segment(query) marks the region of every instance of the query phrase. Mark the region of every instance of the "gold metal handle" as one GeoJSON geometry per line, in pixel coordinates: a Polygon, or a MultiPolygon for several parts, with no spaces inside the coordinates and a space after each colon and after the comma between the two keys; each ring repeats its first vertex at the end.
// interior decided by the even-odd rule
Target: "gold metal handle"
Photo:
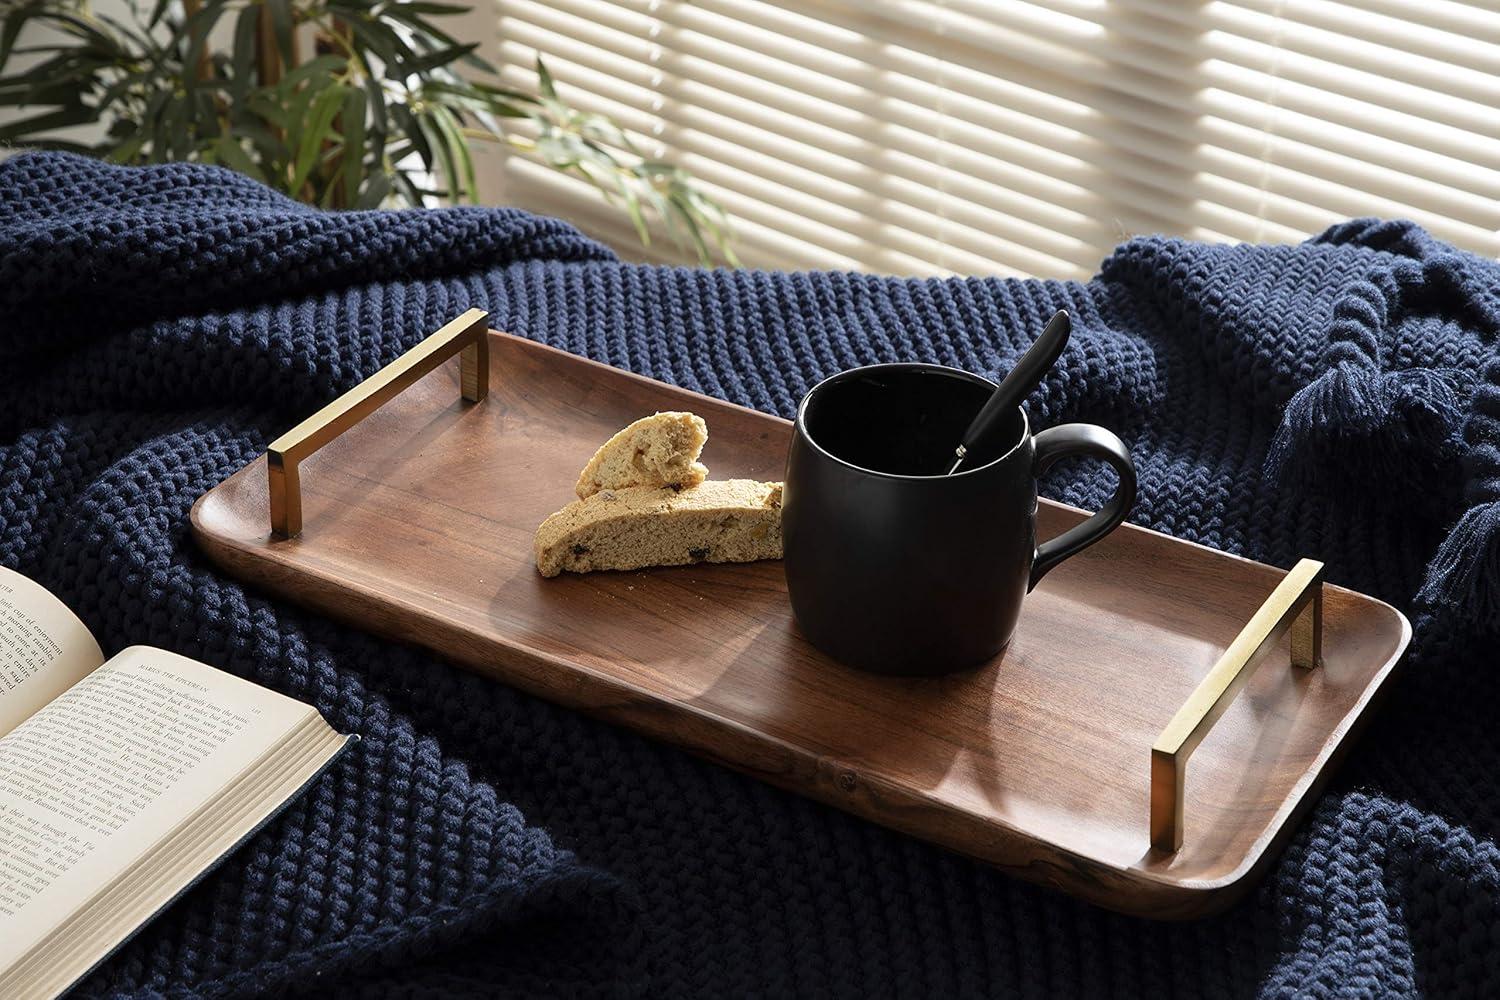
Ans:
{"type": "Polygon", "coordinates": [[[291,538],[302,531],[302,517],[299,463],[456,354],[460,355],[461,392],[464,399],[477,402],[487,396],[489,371],[487,311],[472,308],[448,323],[389,364],[270,443],[267,450],[267,464],[271,534],[291,538]]]}
{"type": "Polygon", "coordinates": [[[1291,662],[1295,667],[1312,668],[1321,664],[1323,563],[1304,558],[1289,571],[1165,728],[1151,749],[1150,802],[1150,837],[1153,848],[1171,853],[1180,849],[1183,841],[1184,787],[1187,760],[1248,681],[1271,643],[1291,627],[1291,662]]]}

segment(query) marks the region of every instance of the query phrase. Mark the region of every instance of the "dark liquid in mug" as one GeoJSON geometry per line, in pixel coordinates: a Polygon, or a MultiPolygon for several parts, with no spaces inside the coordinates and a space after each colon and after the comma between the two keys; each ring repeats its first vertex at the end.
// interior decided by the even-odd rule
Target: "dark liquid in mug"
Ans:
{"type": "MultiPolygon", "coordinates": [[[[870,471],[903,476],[939,476],[947,473],[962,435],[989,397],[993,387],[966,382],[941,373],[914,373],[907,371],[892,379],[875,371],[844,380],[821,391],[804,415],[809,436],[817,445],[840,460],[870,471]]],[[[967,455],[964,470],[976,469],[1008,452],[1021,439],[1021,420],[1018,411],[1007,418],[1007,424],[967,455]]]]}

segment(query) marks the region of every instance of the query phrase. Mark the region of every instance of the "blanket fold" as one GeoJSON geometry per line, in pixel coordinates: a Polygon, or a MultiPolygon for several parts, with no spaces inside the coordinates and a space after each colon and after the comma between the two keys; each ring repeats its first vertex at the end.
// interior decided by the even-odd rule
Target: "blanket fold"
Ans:
{"type": "MultiPolygon", "coordinates": [[[[182,164],[129,170],[55,153],[0,162],[0,561],[57,591],[112,651],[138,641],[169,647],[309,701],[362,743],[287,811],[90,977],[80,995],[311,995],[636,996],[1481,995],[1500,993],[1500,962],[1488,930],[1500,924],[1500,748],[1493,731],[1500,505],[1500,267],[1448,248],[1410,224],[1355,219],[1299,246],[1212,246],[1148,236],[1122,244],[1090,283],[695,270],[627,265],[565,224],[506,208],[331,214],[308,210],[224,170],[182,164]],[[250,591],[212,569],[191,544],[186,515],[195,498],[258,454],[269,439],[472,305],[490,310],[495,326],[629,370],[785,416],[818,378],[864,362],[925,359],[991,374],[1005,371],[1057,307],[1076,316],[1071,347],[1027,406],[1036,426],[1091,419],[1121,433],[1140,468],[1136,523],[1280,566],[1307,555],[1327,562],[1330,579],[1397,603],[1414,619],[1415,637],[1395,693],[1263,884],[1228,915],[1188,925],[1161,924],[1108,914],[610,727],[250,591]]],[[[1108,470],[1077,462],[1050,471],[1043,492],[1086,508],[1104,503],[1114,485],[1108,470]]]]}

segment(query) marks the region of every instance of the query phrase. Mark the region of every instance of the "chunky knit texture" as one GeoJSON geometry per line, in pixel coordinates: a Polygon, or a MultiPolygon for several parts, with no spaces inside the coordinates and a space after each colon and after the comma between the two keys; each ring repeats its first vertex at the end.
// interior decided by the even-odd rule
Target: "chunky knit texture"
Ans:
{"type": "MultiPolygon", "coordinates": [[[[158,643],[315,703],[334,725],[365,739],[303,798],[95,973],[80,993],[716,996],[1493,995],[1500,992],[1500,749],[1495,733],[1500,446],[1500,268],[1438,244],[1410,224],[1352,221],[1298,247],[1208,246],[1151,237],[1125,243],[1089,284],[685,270],[626,265],[564,225],[505,209],[327,215],[309,211],[223,170],[182,165],[125,170],[62,155],[21,155],[0,166],[0,561],[43,582],[81,613],[110,652],[132,642],[158,643]],[[186,520],[193,499],[255,456],[273,436],[470,305],[489,309],[498,328],[784,416],[817,378],[859,363],[923,359],[985,372],[1004,370],[1057,307],[1074,313],[1073,344],[1030,403],[1035,424],[1097,420],[1129,440],[1141,473],[1136,523],[1282,566],[1304,555],[1326,560],[1331,579],[1392,601],[1413,616],[1416,638],[1393,695],[1263,885],[1226,916],[1177,926],[1111,915],[793,796],[246,590],[210,567],[191,543],[186,520]]],[[[1050,476],[1043,492],[1088,507],[1108,496],[1110,473],[1073,463],[1050,476]]]]}

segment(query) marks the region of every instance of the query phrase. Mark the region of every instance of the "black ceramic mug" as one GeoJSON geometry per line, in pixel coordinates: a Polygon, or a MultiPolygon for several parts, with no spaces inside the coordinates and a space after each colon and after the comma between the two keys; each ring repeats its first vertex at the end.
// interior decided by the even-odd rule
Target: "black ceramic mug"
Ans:
{"type": "Polygon", "coordinates": [[[887,364],[846,371],[817,384],[799,405],[786,475],[783,510],[784,564],[792,607],[802,633],[816,646],[844,664],[882,673],[936,675],[978,665],[994,657],[1011,639],[1025,596],[1051,568],[1105,536],[1122,522],[1135,499],[1136,475],[1127,447],[1114,433],[1090,424],[1066,424],[1031,435],[1024,410],[1016,408],[1001,429],[969,452],[962,472],[945,476],[957,442],[996,386],[968,372],[929,364],[887,364]],[[1115,495],[1105,508],[1054,539],[1035,544],[1036,478],[1055,461],[1073,454],[1109,461],[1120,477],[1115,495]]]}

